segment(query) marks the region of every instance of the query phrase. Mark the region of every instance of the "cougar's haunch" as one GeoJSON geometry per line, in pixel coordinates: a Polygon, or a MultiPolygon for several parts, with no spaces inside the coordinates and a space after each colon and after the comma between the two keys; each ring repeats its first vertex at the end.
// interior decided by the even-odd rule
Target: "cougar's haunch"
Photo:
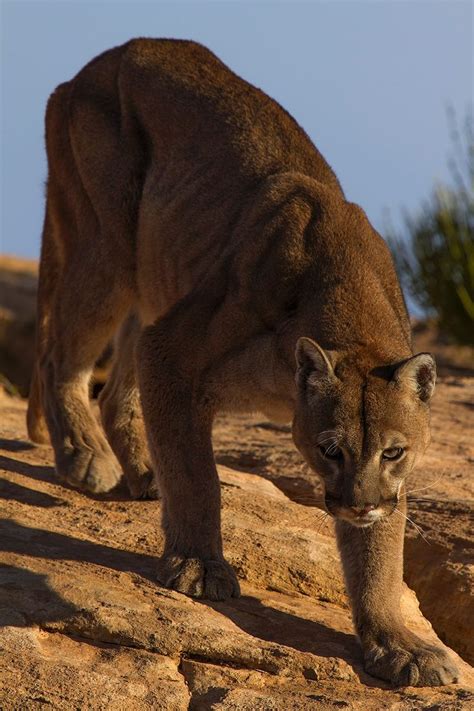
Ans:
{"type": "Polygon", "coordinates": [[[36,366],[28,417],[29,436],[43,442],[49,431],[59,477],[90,492],[109,492],[123,475],[133,497],[162,495],[166,543],[157,574],[161,583],[188,594],[217,600],[240,594],[236,575],[223,557],[220,523],[220,491],[210,438],[214,414],[220,409],[261,410],[273,419],[293,420],[294,443],[324,483],[327,508],[337,519],[337,535],[367,671],[397,684],[441,685],[455,680],[456,672],[442,650],[428,646],[403,626],[400,610],[404,517],[392,514],[405,508],[403,481],[429,441],[429,401],[435,384],[435,366],[430,354],[413,354],[407,313],[388,248],[359,207],[347,201],[334,173],[297,123],[273,100],[235,75],[208,50],[194,42],[138,39],[100,55],[50,96],[46,118],[46,139],[49,170],[40,269],[36,366]],[[103,431],[90,411],[88,393],[89,377],[96,358],[115,335],[115,365],[100,401],[103,431]]]}

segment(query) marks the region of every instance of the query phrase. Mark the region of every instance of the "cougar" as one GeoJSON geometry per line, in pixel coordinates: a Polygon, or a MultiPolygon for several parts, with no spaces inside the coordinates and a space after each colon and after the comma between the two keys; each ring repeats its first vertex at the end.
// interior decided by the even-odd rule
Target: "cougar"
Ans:
{"type": "Polygon", "coordinates": [[[57,475],[72,485],[94,493],[112,490],[123,475],[133,498],[161,495],[166,548],[158,564],[158,582],[188,595],[219,601],[240,594],[236,575],[223,556],[220,526],[220,490],[211,441],[212,420],[219,410],[261,411],[275,421],[292,421],[295,445],[324,484],[326,507],[333,516],[347,584],[367,672],[398,685],[436,685],[454,682],[458,673],[443,650],[424,642],[405,627],[400,612],[405,507],[404,480],[429,442],[429,403],[435,384],[435,364],[430,353],[413,354],[407,311],[388,247],[358,206],[348,202],[332,169],[292,117],[264,93],[238,77],[205,47],[190,41],[136,39],[100,55],[51,95],[46,112],[46,140],[49,171],[38,290],[37,356],[28,411],[28,431],[33,441],[53,443],[57,475]],[[94,361],[115,335],[115,364],[100,399],[103,432],[89,407],[88,386],[94,361]]]}

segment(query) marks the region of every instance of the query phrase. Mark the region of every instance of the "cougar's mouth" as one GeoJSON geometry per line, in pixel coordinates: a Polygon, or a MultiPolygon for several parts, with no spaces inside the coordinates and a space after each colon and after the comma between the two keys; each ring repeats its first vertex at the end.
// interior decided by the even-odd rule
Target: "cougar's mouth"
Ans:
{"type": "Polygon", "coordinates": [[[335,518],[346,521],[357,527],[367,527],[378,521],[391,515],[397,507],[398,499],[382,500],[377,505],[369,504],[360,507],[343,505],[342,499],[326,494],[325,499],[326,511],[335,518]]]}

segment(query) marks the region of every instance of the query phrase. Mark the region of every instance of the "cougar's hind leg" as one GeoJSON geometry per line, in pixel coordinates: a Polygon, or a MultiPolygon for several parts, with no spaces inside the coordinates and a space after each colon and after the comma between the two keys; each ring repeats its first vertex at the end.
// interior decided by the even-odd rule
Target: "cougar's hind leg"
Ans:
{"type": "Polygon", "coordinates": [[[46,236],[53,241],[57,258],[55,284],[48,307],[47,336],[39,361],[39,377],[46,420],[55,455],[57,473],[72,485],[97,493],[110,491],[121,477],[121,470],[101,427],[91,411],[89,401],[89,382],[94,364],[130,309],[133,298],[133,249],[129,225],[122,203],[128,176],[123,177],[122,184],[110,184],[115,175],[121,175],[115,114],[103,111],[104,102],[95,98],[112,100],[114,87],[100,84],[100,76],[94,76],[60,85],[50,97],[46,114],[46,141],[48,160],[47,216],[50,227],[46,236]]]}
{"type": "Polygon", "coordinates": [[[141,329],[136,315],[130,315],[123,324],[115,340],[114,349],[114,359],[112,371],[102,392],[99,401],[103,426],[110,444],[121,465],[128,488],[132,498],[158,498],[158,485],[151,466],[136,375],[135,358],[135,345],[141,329]]]}
{"type": "Polygon", "coordinates": [[[120,467],[96,419],[91,412],[89,401],[89,383],[94,363],[105,347],[128,309],[127,291],[120,279],[120,273],[103,265],[93,241],[89,243],[82,241],[81,251],[70,253],[55,294],[50,324],[50,347],[42,359],[41,366],[46,418],[55,452],[56,468],[59,475],[70,484],[94,493],[102,493],[114,488],[121,476],[120,467]]]}
{"type": "Polygon", "coordinates": [[[52,238],[51,229],[48,213],[46,214],[43,232],[42,245],[39,270],[39,278],[37,300],[37,314],[35,352],[35,362],[33,370],[29,393],[27,415],[27,429],[29,437],[33,442],[40,444],[47,444],[50,440],[44,413],[43,398],[43,391],[40,368],[40,363],[48,347],[50,314],[54,293],[56,287],[59,267],[55,246],[52,238]]]}
{"type": "Polygon", "coordinates": [[[26,419],[28,436],[30,440],[37,444],[48,444],[50,441],[43,408],[41,380],[39,366],[37,362],[35,362],[30,385],[28,400],[28,405],[26,419]]]}

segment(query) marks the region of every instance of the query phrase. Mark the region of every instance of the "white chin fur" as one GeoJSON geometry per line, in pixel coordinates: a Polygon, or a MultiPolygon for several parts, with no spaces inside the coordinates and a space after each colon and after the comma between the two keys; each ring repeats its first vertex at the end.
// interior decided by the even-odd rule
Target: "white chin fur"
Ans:
{"type": "Polygon", "coordinates": [[[372,511],[363,518],[354,517],[350,515],[341,514],[336,517],[344,520],[354,526],[361,528],[371,526],[371,525],[385,516],[383,512],[379,511],[377,510],[372,511]]]}
{"type": "Polygon", "coordinates": [[[360,528],[368,527],[372,525],[377,521],[380,517],[379,518],[371,520],[366,520],[348,519],[344,519],[354,526],[360,528]]]}

